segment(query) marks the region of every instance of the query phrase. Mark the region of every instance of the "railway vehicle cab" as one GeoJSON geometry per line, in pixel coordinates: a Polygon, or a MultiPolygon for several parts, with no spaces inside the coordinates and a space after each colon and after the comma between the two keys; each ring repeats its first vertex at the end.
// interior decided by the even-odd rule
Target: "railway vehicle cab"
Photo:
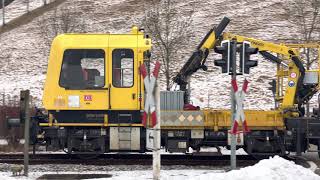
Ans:
{"type": "Polygon", "coordinates": [[[68,153],[79,152],[101,152],[125,150],[126,151],[144,151],[145,140],[141,120],[141,113],[140,111],[143,107],[143,96],[144,90],[143,81],[139,73],[139,67],[143,62],[147,53],[151,47],[151,40],[144,35],[138,28],[134,26],[130,34],[65,34],[57,36],[53,41],[48,64],[47,77],[45,84],[43,98],[43,104],[49,115],[48,122],[39,123],[42,127],[44,139],[49,147],[60,149],[68,148],[68,153]]]}

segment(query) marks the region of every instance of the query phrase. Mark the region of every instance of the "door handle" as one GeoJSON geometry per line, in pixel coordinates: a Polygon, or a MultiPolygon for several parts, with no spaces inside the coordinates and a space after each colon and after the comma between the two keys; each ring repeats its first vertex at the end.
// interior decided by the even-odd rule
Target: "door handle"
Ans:
{"type": "Polygon", "coordinates": [[[132,99],[135,100],[136,97],[136,93],[133,93],[132,95],[132,99]]]}

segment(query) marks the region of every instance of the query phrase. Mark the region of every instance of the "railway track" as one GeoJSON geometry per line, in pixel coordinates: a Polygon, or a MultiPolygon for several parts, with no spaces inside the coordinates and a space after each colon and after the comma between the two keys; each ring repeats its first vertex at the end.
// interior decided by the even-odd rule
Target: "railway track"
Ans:
{"type": "MultiPolygon", "coordinates": [[[[40,164],[73,164],[96,165],[152,165],[152,154],[104,154],[94,159],[86,159],[80,158],[76,155],[60,154],[38,154],[36,155],[30,155],[30,159],[29,163],[33,165],[40,164]]],[[[215,156],[205,155],[195,155],[173,154],[162,154],[161,157],[161,165],[177,165],[200,166],[198,165],[207,166],[228,166],[230,163],[230,156],[228,155],[215,156]]],[[[23,164],[23,154],[0,154],[0,163],[17,164],[23,164]]],[[[245,155],[237,155],[237,163],[241,166],[245,166],[252,165],[258,162],[258,160],[251,156],[245,155]]]]}

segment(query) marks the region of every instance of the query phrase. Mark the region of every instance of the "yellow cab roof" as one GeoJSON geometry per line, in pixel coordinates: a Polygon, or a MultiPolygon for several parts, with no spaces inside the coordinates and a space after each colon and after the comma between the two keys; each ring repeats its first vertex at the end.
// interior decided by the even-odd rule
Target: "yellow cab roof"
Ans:
{"type": "Polygon", "coordinates": [[[116,48],[137,48],[135,47],[147,48],[151,46],[151,40],[147,38],[144,38],[144,33],[139,31],[133,27],[132,32],[127,34],[112,34],[108,33],[102,34],[91,34],[85,33],[79,34],[75,33],[58,35],[54,40],[52,44],[52,48],[56,48],[53,46],[57,46],[62,49],[83,48],[109,48],[107,47],[116,48]]]}

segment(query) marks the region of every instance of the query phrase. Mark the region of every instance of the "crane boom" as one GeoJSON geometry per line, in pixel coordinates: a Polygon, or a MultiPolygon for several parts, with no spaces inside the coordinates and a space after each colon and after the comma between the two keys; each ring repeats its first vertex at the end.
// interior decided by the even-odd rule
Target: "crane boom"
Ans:
{"type": "Polygon", "coordinates": [[[205,65],[206,59],[209,53],[209,50],[213,49],[215,46],[217,41],[221,36],[224,30],[231,20],[225,16],[216,28],[214,28],[210,29],[210,30],[203,39],[191,56],[183,66],[179,72],[173,79],[174,82],[180,86],[180,90],[185,91],[185,95],[184,99],[185,103],[188,103],[189,96],[187,91],[187,86],[189,79],[193,73],[194,73],[200,69],[207,70],[207,66],[205,65]]]}

